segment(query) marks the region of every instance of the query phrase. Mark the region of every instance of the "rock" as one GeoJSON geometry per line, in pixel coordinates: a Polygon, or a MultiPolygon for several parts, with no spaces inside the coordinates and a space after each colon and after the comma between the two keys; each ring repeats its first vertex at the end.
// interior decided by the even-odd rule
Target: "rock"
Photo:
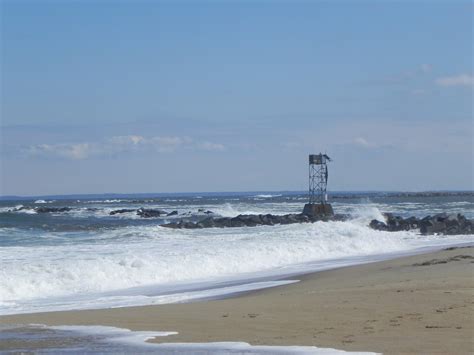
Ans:
{"type": "Polygon", "coordinates": [[[447,218],[448,220],[448,215],[445,213],[439,213],[432,217],[437,221],[440,222],[444,222],[447,218]]]}
{"type": "Polygon", "coordinates": [[[413,216],[411,217],[410,217],[405,220],[410,229],[415,229],[419,227],[419,219],[413,216]]]}
{"type": "Polygon", "coordinates": [[[228,227],[243,227],[247,225],[245,221],[245,220],[242,219],[238,217],[237,217],[230,219],[230,224],[225,226],[228,227]]]}
{"type": "MultiPolygon", "coordinates": [[[[298,220],[295,216],[290,214],[291,215],[286,215],[280,216],[277,220],[279,224],[290,224],[297,223],[298,221],[298,220]]],[[[309,217],[308,218],[309,220],[309,217]]]]}
{"type": "Polygon", "coordinates": [[[387,221],[386,223],[388,232],[389,231],[397,231],[408,230],[410,229],[410,225],[403,218],[399,216],[395,216],[387,215],[387,221]]]}
{"type": "Polygon", "coordinates": [[[208,228],[215,227],[215,223],[213,218],[212,217],[208,217],[200,222],[203,228],[208,228]]]}
{"type": "Polygon", "coordinates": [[[112,215],[126,213],[133,212],[136,210],[134,209],[117,209],[119,210],[114,210],[109,213],[109,215],[112,215]]]}
{"type": "Polygon", "coordinates": [[[370,228],[377,230],[391,231],[414,230],[419,229],[420,233],[427,235],[430,234],[445,234],[449,235],[464,234],[468,234],[472,233],[474,224],[472,220],[469,220],[464,216],[460,214],[454,215],[448,215],[444,213],[437,214],[433,216],[427,216],[421,219],[414,217],[405,218],[387,213],[385,216],[388,223],[384,223],[377,220],[372,220],[369,225],[370,228]]]}
{"type": "Polygon", "coordinates": [[[274,216],[270,214],[265,214],[267,215],[260,215],[260,220],[263,225],[274,225],[274,220],[273,218],[274,216]]]}
{"type": "Polygon", "coordinates": [[[214,212],[209,210],[205,210],[204,208],[200,208],[196,211],[199,213],[208,214],[214,214],[214,212]]]}
{"type": "Polygon", "coordinates": [[[162,215],[167,215],[168,213],[168,212],[163,210],[149,209],[148,209],[141,208],[137,210],[137,215],[138,215],[143,218],[146,218],[159,217],[162,215]]]}
{"type": "Polygon", "coordinates": [[[62,207],[58,208],[54,207],[39,207],[34,210],[38,213],[51,213],[66,212],[72,210],[72,208],[68,207],[62,207]]]}
{"type": "MultiPolygon", "coordinates": [[[[342,221],[346,220],[350,217],[346,215],[324,216],[309,216],[301,213],[299,214],[273,215],[272,214],[258,215],[244,215],[242,214],[232,218],[226,217],[220,217],[216,218],[210,216],[196,223],[185,221],[163,224],[160,226],[170,228],[183,228],[187,229],[206,228],[214,228],[251,227],[255,226],[280,224],[282,225],[300,223],[310,223],[320,221],[342,221]]],[[[387,223],[376,220],[372,220],[369,225],[371,229],[386,231],[420,230],[422,234],[470,234],[474,229],[474,223],[461,215],[451,215],[441,214],[433,216],[428,216],[420,220],[416,217],[404,218],[400,216],[395,216],[391,214],[385,214],[387,223]]]]}
{"type": "Polygon", "coordinates": [[[167,214],[167,216],[171,216],[178,215],[178,211],[175,210],[167,214]]]}
{"type": "Polygon", "coordinates": [[[441,221],[433,220],[429,220],[424,222],[424,223],[420,225],[420,231],[421,233],[426,235],[431,234],[445,234],[447,227],[445,223],[441,221]]]}
{"type": "Polygon", "coordinates": [[[173,223],[175,222],[171,223],[162,224],[161,227],[164,227],[173,229],[177,229],[181,228],[180,225],[180,223],[173,223]]]}
{"type": "MultiPolygon", "coordinates": [[[[240,227],[251,227],[263,225],[288,224],[314,222],[315,218],[302,214],[273,215],[269,214],[263,215],[239,215],[233,218],[225,217],[216,218],[212,217],[208,217],[196,223],[190,222],[179,222],[163,224],[160,226],[170,228],[187,228],[191,229],[196,228],[208,228],[217,227],[221,228],[240,227]]],[[[333,220],[333,217],[329,216],[324,220],[333,220]]],[[[320,218],[315,220],[321,220],[320,218]]]]}
{"type": "Polygon", "coordinates": [[[374,219],[370,222],[369,227],[376,230],[386,231],[388,230],[388,226],[383,222],[379,221],[375,219],[374,219]]]}

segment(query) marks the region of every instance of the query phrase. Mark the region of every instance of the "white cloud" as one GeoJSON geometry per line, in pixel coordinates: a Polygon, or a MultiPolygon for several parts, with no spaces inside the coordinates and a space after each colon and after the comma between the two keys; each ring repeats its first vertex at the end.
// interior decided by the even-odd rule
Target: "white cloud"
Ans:
{"type": "Polygon", "coordinates": [[[406,70],[401,71],[377,80],[371,81],[369,83],[374,83],[380,85],[406,85],[419,83],[424,81],[432,76],[433,69],[432,65],[427,63],[423,63],[406,70]]]}
{"type": "Polygon", "coordinates": [[[435,81],[437,85],[444,86],[473,86],[474,84],[474,77],[473,75],[465,74],[459,74],[461,75],[450,76],[437,78],[435,81]]]}
{"type": "Polygon", "coordinates": [[[114,144],[132,144],[136,145],[145,141],[145,138],[141,136],[135,135],[130,135],[128,136],[119,136],[111,137],[108,141],[114,144]]]}
{"type": "Polygon", "coordinates": [[[371,143],[368,142],[365,138],[361,137],[357,137],[353,140],[353,144],[357,146],[368,148],[375,147],[375,144],[371,143]]]}
{"type": "Polygon", "coordinates": [[[87,157],[90,153],[90,147],[88,143],[83,143],[79,144],[74,144],[69,147],[69,151],[66,152],[67,155],[73,159],[83,159],[87,157]]]}
{"type": "Polygon", "coordinates": [[[411,91],[411,94],[415,96],[419,96],[423,95],[427,93],[427,91],[422,89],[415,89],[411,91]]]}
{"type": "Polygon", "coordinates": [[[96,156],[108,156],[127,153],[140,152],[151,152],[170,153],[182,148],[210,151],[225,151],[225,146],[221,144],[206,141],[202,142],[194,142],[190,137],[164,136],[157,136],[149,138],[137,135],[129,135],[127,136],[116,136],[108,138],[102,141],[92,143],[88,142],[65,144],[41,144],[27,147],[24,151],[28,156],[42,156],[57,157],[78,160],[96,156]]]}
{"type": "Polygon", "coordinates": [[[424,63],[426,64],[421,64],[420,68],[421,72],[426,73],[428,73],[432,71],[432,65],[430,64],[428,64],[424,63]]]}
{"type": "Polygon", "coordinates": [[[160,152],[171,152],[186,144],[188,144],[193,141],[189,138],[172,137],[154,137],[146,141],[148,145],[149,143],[153,147],[160,152]]]}
{"type": "Polygon", "coordinates": [[[224,145],[217,143],[208,142],[204,142],[199,144],[198,143],[198,148],[208,151],[224,151],[225,149],[224,145]]]}
{"type": "Polygon", "coordinates": [[[54,156],[66,158],[71,159],[85,159],[90,155],[91,151],[91,145],[88,143],[81,143],[77,144],[58,144],[54,145],[46,144],[41,144],[33,146],[28,147],[26,151],[27,155],[40,156],[54,156]]]}

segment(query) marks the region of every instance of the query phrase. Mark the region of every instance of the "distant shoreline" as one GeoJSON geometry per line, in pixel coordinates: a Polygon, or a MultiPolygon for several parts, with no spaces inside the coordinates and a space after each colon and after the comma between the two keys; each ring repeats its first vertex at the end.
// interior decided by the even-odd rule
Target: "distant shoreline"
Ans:
{"type": "MultiPolygon", "coordinates": [[[[14,195],[8,195],[0,196],[0,201],[14,201],[44,199],[67,200],[73,199],[76,200],[121,198],[125,199],[132,198],[156,198],[179,197],[215,197],[252,196],[260,194],[282,194],[288,196],[306,195],[308,191],[244,191],[240,192],[236,191],[229,191],[227,192],[180,192],[158,193],[114,193],[92,194],[37,195],[28,196],[14,195]]],[[[406,192],[402,191],[328,191],[330,199],[370,197],[384,195],[392,197],[419,197],[442,196],[474,196],[474,190],[435,190],[431,191],[406,192]]]]}

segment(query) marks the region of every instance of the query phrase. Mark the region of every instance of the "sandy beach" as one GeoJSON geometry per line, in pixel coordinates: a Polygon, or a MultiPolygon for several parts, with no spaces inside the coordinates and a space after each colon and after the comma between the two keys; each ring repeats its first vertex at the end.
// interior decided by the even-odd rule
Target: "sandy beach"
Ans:
{"type": "MultiPolygon", "coordinates": [[[[226,299],[192,303],[96,310],[26,314],[0,317],[0,324],[22,324],[37,323],[51,325],[109,325],[133,330],[178,331],[178,335],[156,338],[152,342],[200,342],[241,341],[256,345],[309,345],[357,351],[371,351],[387,353],[435,353],[468,354],[474,351],[473,332],[474,250],[471,246],[369,264],[303,275],[298,283],[249,293],[226,299]]],[[[9,343],[2,346],[8,348],[9,343]]]]}

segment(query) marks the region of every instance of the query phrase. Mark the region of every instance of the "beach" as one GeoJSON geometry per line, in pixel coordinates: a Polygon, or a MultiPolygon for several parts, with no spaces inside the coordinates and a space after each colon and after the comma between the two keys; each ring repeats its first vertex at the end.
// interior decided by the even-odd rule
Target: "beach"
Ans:
{"type": "MultiPolygon", "coordinates": [[[[248,342],[253,345],[301,345],[333,348],[354,351],[371,351],[385,353],[435,353],[466,354],[474,352],[473,334],[474,252],[473,247],[463,247],[362,265],[347,267],[303,275],[293,278],[301,281],[292,284],[235,295],[230,298],[189,303],[152,306],[13,315],[0,317],[0,324],[91,325],[105,325],[134,330],[175,331],[177,335],[153,338],[151,342],[192,342],[196,343],[230,341],[248,342]]],[[[7,349],[18,345],[4,342],[2,348],[7,349]]],[[[44,343],[40,347],[49,346],[44,343]]]]}

